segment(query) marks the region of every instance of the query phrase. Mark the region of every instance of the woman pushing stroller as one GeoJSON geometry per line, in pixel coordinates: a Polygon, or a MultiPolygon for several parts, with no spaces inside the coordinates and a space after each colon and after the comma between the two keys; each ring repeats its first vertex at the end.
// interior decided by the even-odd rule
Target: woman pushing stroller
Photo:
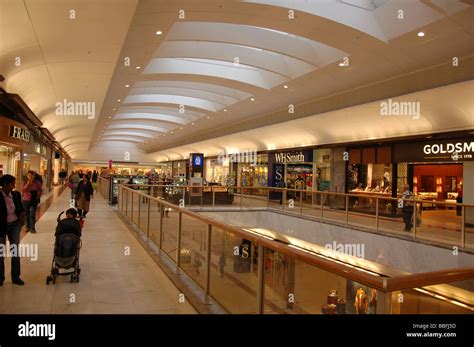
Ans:
{"type": "Polygon", "coordinates": [[[66,218],[61,220],[61,215],[65,212],[61,212],[57,219],[58,224],[56,228],[55,237],[56,237],[50,275],[46,279],[46,284],[52,283],[55,284],[57,276],[62,276],[71,275],[71,282],[79,282],[79,277],[81,270],[79,264],[79,256],[81,245],[81,223],[77,220],[78,214],[74,208],[71,208],[66,211],[66,218]],[[61,273],[59,269],[71,269],[71,271],[61,273]]]}

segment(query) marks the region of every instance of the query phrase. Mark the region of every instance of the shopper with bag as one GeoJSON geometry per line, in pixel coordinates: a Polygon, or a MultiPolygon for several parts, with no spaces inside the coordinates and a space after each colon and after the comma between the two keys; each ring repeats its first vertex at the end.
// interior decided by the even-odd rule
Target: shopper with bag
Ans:
{"type": "Polygon", "coordinates": [[[36,232],[35,226],[36,220],[36,214],[37,208],[39,204],[42,193],[42,186],[40,182],[35,179],[36,175],[36,171],[30,170],[27,175],[27,180],[21,189],[23,196],[23,204],[26,214],[26,221],[27,231],[34,233],[36,232]]]}
{"type": "MultiPolygon", "coordinates": [[[[14,176],[8,175],[4,175],[0,180],[0,185],[2,186],[0,196],[0,244],[5,251],[6,249],[6,238],[8,238],[11,247],[15,247],[18,251],[20,240],[20,232],[21,228],[24,224],[24,208],[21,201],[21,193],[12,190],[14,189],[16,180],[14,176]]],[[[11,275],[12,283],[19,285],[24,285],[23,281],[20,277],[20,256],[17,251],[16,256],[11,256],[11,275]]],[[[2,286],[5,279],[4,272],[4,257],[5,255],[2,250],[0,253],[0,286],[2,286]]]]}

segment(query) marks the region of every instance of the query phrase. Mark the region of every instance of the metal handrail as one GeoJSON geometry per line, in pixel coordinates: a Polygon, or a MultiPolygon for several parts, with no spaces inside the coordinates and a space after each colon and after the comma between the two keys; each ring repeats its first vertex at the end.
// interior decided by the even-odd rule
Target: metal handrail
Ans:
{"type": "MultiPolygon", "coordinates": [[[[234,189],[258,190],[281,191],[311,194],[323,194],[337,196],[345,196],[361,198],[366,198],[388,200],[398,201],[401,197],[383,196],[380,195],[384,193],[369,193],[365,192],[357,193],[345,193],[326,191],[308,190],[274,187],[253,187],[231,186],[216,186],[198,185],[194,186],[186,185],[173,185],[175,184],[163,185],[137,184],[120,184],[129,187],[134,187],[138,186],[143,187],[167,188],[171,187],[185,189],[210,189],[211,192],[216,188],[226,188],[227,190],[234,189]]],[[[457,206],[474,207],[474,204],[447,202],[442,202],[420,198],[420,196],[415,196],[412,200],[418,202],[416,203],[424,202],[446,206],[457,206]]],[[[253,195],[242,194],[249,198],[255,197],[253,195]]],[[[240,195],[243,193],[234,193],[234,195],[240,195]]]]}
{"type": "Polygon", "coordinates": [[[383,292],[390,292],[398,290],[466,280],[474,279],[474,268],[470,268],[448,269],[422,273],[418,273],[400,276],[388,277],[371,273],[366,270],[340,261],[336,262],[329,259],[315,255],[313,251],[295,248],[280,241],[270,239],[254,234],[212,218],[189,210],[139,191],[137,191],[124,185],[120,185],[120,189],[126,190],[156,202],[161,205],[172,209],[178,212],[217,228],[244,238],[257,244],[323,269],[327,271],[369,286],[383,292]]]}

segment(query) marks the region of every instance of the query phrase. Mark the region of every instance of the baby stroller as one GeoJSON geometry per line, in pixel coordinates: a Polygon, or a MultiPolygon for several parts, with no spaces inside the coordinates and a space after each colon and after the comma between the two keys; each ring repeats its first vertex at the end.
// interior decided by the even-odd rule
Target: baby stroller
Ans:
{"type": "MultiPolygon", "coordinates": [[[[79,277],[81,270],[79,263],[79,259],[80,249],[82,245],[81,240],[81,233],[82,223],[75,218],[66,218],[61,220],[61,216],[64,212],[63,210],[57,218],[58,222],[55,235],[56,237],[54,249],[54,253],[50,275],[46,279],[47,286],[51,282],[55,284],[57,276],[64,276],[71,275],[70,279],[71,283],[75,282],[79,282],[79,277]],[[72,270],[65,272],[60,272],[60,269],[72,270]]],[[[75,215],[77,216],[77,211],[75,215]]]]}

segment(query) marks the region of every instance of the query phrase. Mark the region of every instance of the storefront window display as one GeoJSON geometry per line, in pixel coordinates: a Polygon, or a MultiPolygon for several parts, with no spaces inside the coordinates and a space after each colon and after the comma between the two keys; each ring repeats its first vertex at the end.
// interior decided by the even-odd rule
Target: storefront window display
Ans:
{"type": "Polygon", "coordinates": [[[221,162],[216,159],[206,159],[206,165],[205,178],[208,183],[212,184],[216,184],[224,186],[227,185],[228,178],[230,173],[229,161],[225,160],[221,162]]]}
{"type": "Polygon", "coordinates": [[[266,196],[266,190],[261,188],[267,187],[268,173],[268,155],[264,154],[259,154],[261,155],[257,155],[257,161],[255,166],[251,163],[233,163],[234,167],[237,167],[237,185],[243,188],[243,194],[259,195],[266,196]],[[254,189],[249,189],[251,187],[254,189]],[[248,187],[248,189],[244,188],[248,187]]]}
{"type": "Polygon", "coordinates": [[[330,190],[331,180],[331,159],[332,149],[318,149],[314,151],[314,163],[315,167],[314,180],[314,184],[315,190],[322,191],[326,191],[330,190]]]}
{"type": "Polygon", "coordinates": [[[21,153],[19,152],[18,148],[11,146],[0,144],[0,177],[5,174],[9,174],[15,176],[17,176],[19,172],[19,165],[21,157],[21,153]]]}
{"type": "Polygon", "coordinates": [[[391,196],[392,192],[392,181],[391,147],[386,146],[384,147],[369,147],[353,149],[349,149],[349,163],[347,177],[347,188],[350,193],[373,193],[391,196]]]}

